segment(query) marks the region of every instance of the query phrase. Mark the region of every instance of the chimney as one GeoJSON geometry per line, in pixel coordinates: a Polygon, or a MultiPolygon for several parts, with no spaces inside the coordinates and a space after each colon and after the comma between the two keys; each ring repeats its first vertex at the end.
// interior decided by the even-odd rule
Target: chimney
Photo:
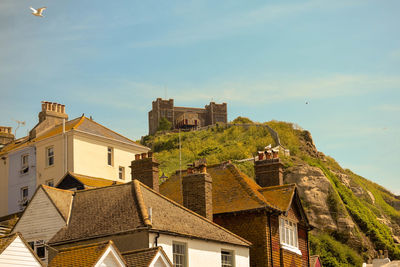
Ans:
{"type": "Polygon", "coordinates": [[[266,187],[279,185],[283,185],[283,165],[280,160],[278,150],[273,149],[271,150],[269,149],[264,152],[265,156],[259,152],[258,157],[255,161],[255,165],[254,166],[255,170],[256,182],[262,187],[266,187]]]}
{"type": "Polygon", "coordinates": [[[152,156],[152,152],[147,153],[137,154],[135,156],[135,160],[131,162],[131,172],[132,180],[136,179],[159,193],[159,170],[158,168],[159,164],[152,156]]]}
{"type": "Polygon", "coordinates": [[[39,118],[39,123],[31,130],[29,134],[31,139],[36,137],[40,135],[40,133],[45,131],[55,126],[63,123],[63,120],[68,121],[68,116],[65,112],[65,105],[60,104],[46,101],[42,101],[41,110],[38,116],[39,118]]]}
{"type": "Polygon", "coordinates": [[[201,160],[194,163],[192,168],[190,168],[191,170],[187,175],[183,177],[182,181],[182,185],[183,205],[187,208],[195,212],[211,221],[213,220],[212,197],[212,180],[211,176],[207,173],[205,160],[201,160]]]}
{"type": "Polygon", "coordinates": [[[0,148],[9,143],[13,141],[14,141],[15,138],[13,134],[12,133],[12,127],[10,127],[0,126],[0,148]]]}

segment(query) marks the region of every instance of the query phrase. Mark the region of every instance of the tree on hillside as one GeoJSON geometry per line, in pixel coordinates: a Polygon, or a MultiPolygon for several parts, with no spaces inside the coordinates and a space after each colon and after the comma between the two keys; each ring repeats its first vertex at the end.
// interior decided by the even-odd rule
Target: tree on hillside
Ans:
{"type": "Polygon", "coordinates": [[[246,117],[242,117],[240,116],[238,117],[231,122],[233,124],[253,124],[253,121],[246,117]]]}
{"type": "Polygon", "coordinates": [[[163,116],[159,122],[158,128],[157,131],[171,130],[172,123],[167,119],[164,117],[163,116]]]}

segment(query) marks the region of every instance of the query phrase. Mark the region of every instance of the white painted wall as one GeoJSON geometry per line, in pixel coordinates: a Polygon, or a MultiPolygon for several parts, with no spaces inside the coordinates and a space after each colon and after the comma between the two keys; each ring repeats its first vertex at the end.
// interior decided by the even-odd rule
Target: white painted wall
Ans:
{"type": "Polygon", "coordinates": [[[8,214],[16,213],[22,210],[20,207],[19,203],[21,199],[21,188],[28,187],[28,200],[32,197],[36,189],[36,155],[34,147],[26,147],[26,148],[9,153],[9,165],[8,188],[8,214]],[[22,165],[22,155],[28,155],[29,159],[29,164],[28,162],[29,169],[27,173],[21,175],[22,165]]]}
{"type": "Polygon", "coordinates": [[[89,136],[86,136],[82,134],[75,134],[73,142],[73,151],[74,155],[73,164],[73,172],[84,175],[120,181],[131,181],[131,172],[129,167],[134,159],[136,154],[144,152],[148,150],[139,150],[133,147],[108,140],[103,140],[89,136]],[[107,157],[108,147],[112,147],[114,152],[113,166],[108,165],[107,157]],[[121,180],[118,178],[119,166],[125,167],[125,180],[121,180]]]}
{"type": "Polygon", "coordinates": [[[115,249],[111,244],[100,258],[98,262],[95,265],[95,267],[124,267],[126,266],[122,259],[117,253],[115,249]]]}
{"type": "MultiPolygon", "coordinates": [[[[161,246],[171,261],[173,263],[173,252],[172,247],[173,241],[178,242],[185,243],[188,251],[188,266],[193,267],[201,267],[205,266],[210,267],[221,267],[221,250],[229,250],[234,252],[235,267],[249,267],[249,248],[210,241],[172,236],[163,234],[160,234],[157,244],[161,246]]],[[[153,242],[156,234],[150,233],[149,238],[150,242],[149,246],[152,247],[154,246],[153,242]]]]}
{"type": "Polygon", "coordinates": [[[0,217],[8,215],[8,180],[9,160],[7,155],[3,155],[4,159],[0,159],[0,217]]]}
{"type": "Polygon", "coordinates": [[[59,213],[45,193],[42,188],[39,188],[35,196],[32,198],[31,202],[17,223],[13,230],[13,233],[20,232],[24,238],[27,242],[39,240],[43,240],[46,242],[52,238],[66,223],[63,218],[59,213]]]}
{"type": "Polygon", "coordinates": [[[17,237],[0,255],[0,267],[19,266],[42,266],[34,256],[32,253],[19,237],[17,237]]]}

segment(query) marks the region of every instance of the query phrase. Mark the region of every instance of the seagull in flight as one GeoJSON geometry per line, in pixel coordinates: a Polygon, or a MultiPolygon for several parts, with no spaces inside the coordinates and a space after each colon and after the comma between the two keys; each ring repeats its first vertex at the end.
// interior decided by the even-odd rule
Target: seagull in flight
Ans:
{"type": "Polygon", "coordinates": [[[48,7],[42,7],[37,9],[37,10],[31,7],[29,8],[33,11],[32,13],[33,15],[43,17],[42,12],[43,14],[43,11],[48,7]]]}

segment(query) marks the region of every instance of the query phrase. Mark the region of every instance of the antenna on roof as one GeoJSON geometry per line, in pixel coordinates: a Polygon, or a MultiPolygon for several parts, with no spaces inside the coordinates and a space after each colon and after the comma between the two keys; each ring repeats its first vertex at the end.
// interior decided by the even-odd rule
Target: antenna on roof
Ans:
{"type": "Polygon", "coordinates": [[[21,121],[13,119],[16,123],[17,121],[17,126],[14,132],[15,138],[17,135],[17,131],[20,127],[21,125],[24,126],[26,125],[26,122],[25,121],[21,121]]]}

